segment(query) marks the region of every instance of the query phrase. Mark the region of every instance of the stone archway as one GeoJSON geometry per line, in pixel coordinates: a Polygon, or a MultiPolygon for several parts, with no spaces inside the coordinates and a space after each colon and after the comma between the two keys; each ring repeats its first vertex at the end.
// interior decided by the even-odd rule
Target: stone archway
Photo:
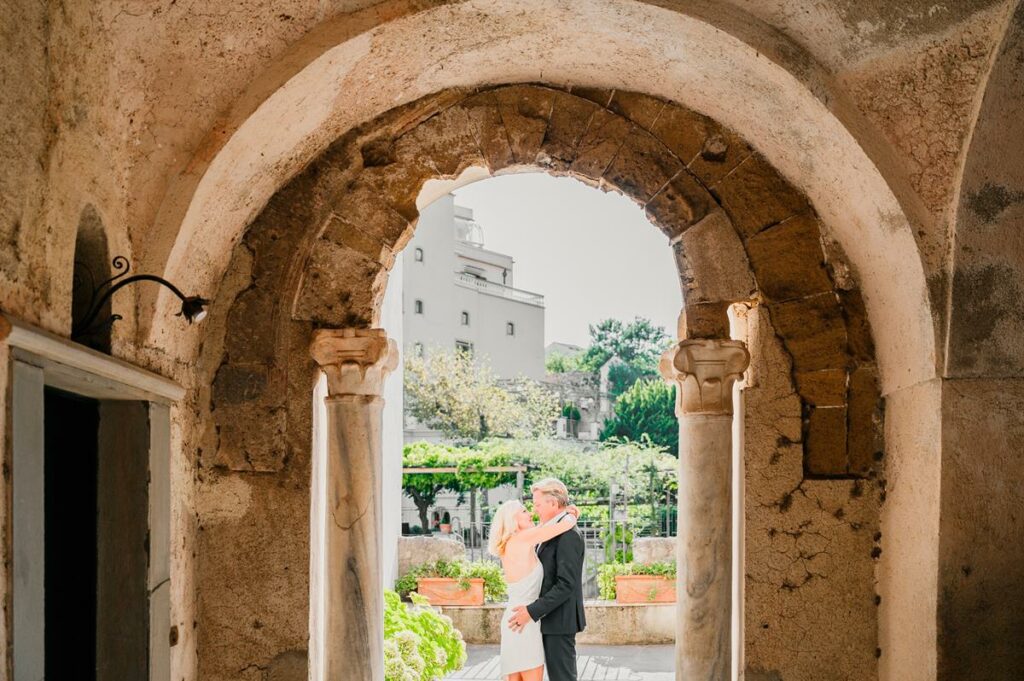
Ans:
{"type": "Polygon", "coordinates": [[[960,179],[949,286],[948,335],[941,416],[942,462],[938,471],[942,513],[932,529],[938,545],[937,674],[938,680],[1014,677],[1024,661],[1021,633],[1024,628],[1023,531],[1018,513],[1024,498],[1019,483],[1024,467],[1016,442],[1021,433],[1020,416],[1024,407],[1024,363],[1020,267],[1024,257],[1024,116],[1024,4],[1018,4],[1009,19],[1007,31],[990,71],[960,179]]]}
{"type": "MultiPolygon", "coordinates": [[[[775,451],[793,466],[764,493],[764,513],[842,517],[844,507],[830,499],[848,488],[852,498],[866,494],[861,477],[873,476],[880,445],[879,395],[871,338],[860,297],[840,249],[826,237],[808,201],[738,136],[707,118],[657,98],[620,91],[517,85],[479,90],[448,90],[396,109],[344,136],[272,198],[242,239],[213,311],[224,343],[209,343],[203,359],[212,377],[211,433],[202,459],[212,487],[244,485],[251,500],[245,515],[206,525],[200,539],[200,610],[206,625],[199,638],[199,648],[226,651],[214,657],[200,655],[201,671],[216,678],[258,654],[261,667],[293,657],[305,648],[308,617],[297,609],[307,594],[308,535],[297,533],[308,512],[309,397],[315,368],[306,353],[314,328],[368,328],[376,323],[387,271],[414,228],[418,190],[427,179],[455,177],[474,164],[498,173],[530,168],[574,176],[595,186],[621,191],[637,201],[674,244],[686,302],[680,332],[687,338],[728,339],[727,305],[741,300],[758,302],[760,338],[788,363],[782,377],[789,389],[788,426],[778,431],[775,451]],[[279,564],[290,575],[267,575],[255,567],[245,599],[226,596],[237,574],[225,568],[255,550],[260,565],[279,564]],[[289,604],[294,615],[242,634],[227,626],[230,621],[250,621],[256,612],[289,604]],[[263,545],[269,527],[290,529],[263,545]]],[[[778,529],[761,518],[752,526],[760,545],[781,533],[800,543],[805,519],[778,529]]],[[[850,587],[859,602],[873,600],[871,557],[863,550],[858,584],[850,587]]],[[[766,591],[753,615],[781,622],[766,591]]],[[[874,501],[859,509],[861,530],[878,524],[874,501]]],[[[873,659],[874,646],[861,645],[850,665],[873,659]]],[[[798,590],[802,585],[788,576],[782,577],[782,589],[798,590]]],[[[815,559],[801,548],[793,556],[802,563],[815,559]]],[[[767,624],[754,638],[774,637],[767,624]]]]}

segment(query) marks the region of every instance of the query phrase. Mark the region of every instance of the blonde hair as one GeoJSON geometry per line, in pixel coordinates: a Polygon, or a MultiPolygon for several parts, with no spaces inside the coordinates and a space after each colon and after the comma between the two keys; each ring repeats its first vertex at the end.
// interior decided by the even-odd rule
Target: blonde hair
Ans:
{"type": "Polygon", "coordinates": [[[514,516],[526,509],[522,502],[517,499],[511,499],[502,503],[492,519],[488,544],[488,550],[491,555],[498,557],[503,556],[508,540],[518,531],[518,524],[514,516]]]}
{"type": "Polygon", "coordinates": [[[555,478],[546,478],[534,483],[531,487],[531,492],[539,492],[554,499],[560,507],[568,506],[569,500],[568,490],[564,483],[555,478]]]}

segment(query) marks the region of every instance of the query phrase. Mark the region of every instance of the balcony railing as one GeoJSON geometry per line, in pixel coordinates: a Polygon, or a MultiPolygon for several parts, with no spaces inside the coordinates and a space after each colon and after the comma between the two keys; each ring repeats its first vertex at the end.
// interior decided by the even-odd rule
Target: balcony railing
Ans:
{"type": "Polygon", "coordinates": [[[539,294],[488,281],[466,273],[456,273],[456,283],[466,288],[474,289],[480,292],[521,302],[539,307],[544,307],[544,296],[539,294]]]}

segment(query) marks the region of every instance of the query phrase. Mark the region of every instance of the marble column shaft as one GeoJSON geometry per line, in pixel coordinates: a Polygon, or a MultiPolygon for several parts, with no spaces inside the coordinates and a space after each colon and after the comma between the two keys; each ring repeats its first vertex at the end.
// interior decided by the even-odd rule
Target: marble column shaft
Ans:
{"type": "Polygon", "coordinates": [[[397,345],[380,329],[317,330],[311,346],[311,354],[328,377],[327,413],[326,518],[324,555],[325,571],[324,596],[325,602],[323,668],[325,681],[384,681],[383,646],[382,461],[381,436],[384,380],[398,363],[397,345]]]}
{"type": "Polygon", "coordinates": [[[662,355],[660,369],[665,380],[676,385],[676,411],[680,427],[679,450],[677,557],[677,634],[676,638],[677,678],[681,681],[728,681],[731,673],[732,541],[731,483],[733,387],[749,364],[749,356],[743,342],[730,340],[699,339],[682,341],[662,355]]]}

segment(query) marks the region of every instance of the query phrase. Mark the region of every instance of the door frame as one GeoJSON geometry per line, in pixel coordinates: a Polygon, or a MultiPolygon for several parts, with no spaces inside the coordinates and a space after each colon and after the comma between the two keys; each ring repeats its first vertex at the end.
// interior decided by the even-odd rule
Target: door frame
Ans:
{"type": "Polygon", "coordinates": [[[44,676],[43,632],[44,574],[43,502],[43,397],[46,386],[100,400],[142,401],[148,403],[149,431],[149,458],[148,521],[150,537],[150,556],[147,578],[149,598],[149,681],[170,681],[170,577],[170,529],[171,507],[170,473],[171,409],[186,393],[179,384],[163,376],[83,346],[5,314],[0,314],[0,341],[8,346],[6,412],[8,451],[3,453],[10,470],[3,488],[7,518],[4,523],[10,567],[4,585],[10,606],[6,609],[7,651],[7,672],[14,681],[36,681],[44,676]]]}

